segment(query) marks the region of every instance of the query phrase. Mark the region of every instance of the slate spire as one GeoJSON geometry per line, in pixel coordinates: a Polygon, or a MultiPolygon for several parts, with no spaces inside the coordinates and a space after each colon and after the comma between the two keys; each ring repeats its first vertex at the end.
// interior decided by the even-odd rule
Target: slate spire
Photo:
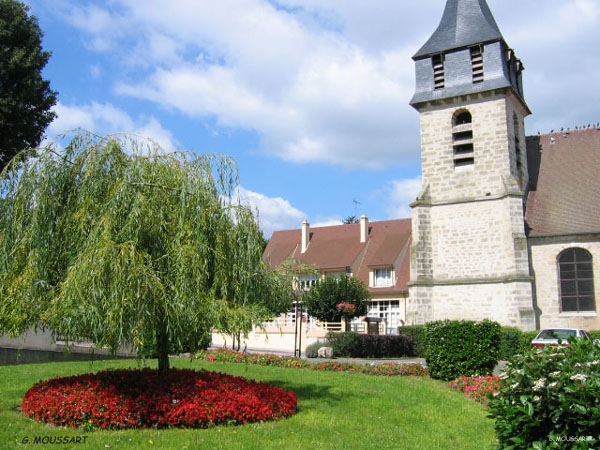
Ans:
{"type": "Polygon", "coordinates": [[[503,40],[502,35],[488,6],[486,0],[448,0],[439,26],[430,38],[412,58],[417,59],[431,55],[442,53],[476,44],[503,40]]]}

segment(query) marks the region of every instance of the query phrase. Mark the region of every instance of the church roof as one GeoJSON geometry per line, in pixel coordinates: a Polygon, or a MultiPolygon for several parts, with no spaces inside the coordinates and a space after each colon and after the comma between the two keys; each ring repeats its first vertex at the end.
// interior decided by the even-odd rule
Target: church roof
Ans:
{"type": "Polygon", "coordinates": [[[417,59],[435,54],[444,53],[456,49],[462,48],[481,43],[503,40],[502,35],[485,0],[448,0],[439,26],[430,38],[412,58],[417,59]]]}
{"type": "Polygon", "coordinates": [[[584,129],[557,132],[527,137],[528,163],[532,187],[527,200],[526,221],[530,231],[530,236],[555,235],[562,235],[600,232],[600,184],[597,177],[600,172],[600,126],[592,126],[584,129]]]}
{"type": "Polygon", "coordinates": [[[313,265],[321,271],[344,271],[350,267],[351,273],[369,285],[369,272],[374,267],[394,267],[396,278],[396,285],[386,288],[370,288],[371,292],[381,293],[403,291],[407,290],[410,273],[410,253],[411,219],[397,219],[399,220],[376,221],[368,223],[368,235],[365,242],[360,243],[360,223],[319,227],[311,227],[309,231],[310,241],[305,252],[301,253],[301,229],[278,231],[274,232],[263,254],[263,259],[271,268],[275,268],[287,260],[313,265]]]}

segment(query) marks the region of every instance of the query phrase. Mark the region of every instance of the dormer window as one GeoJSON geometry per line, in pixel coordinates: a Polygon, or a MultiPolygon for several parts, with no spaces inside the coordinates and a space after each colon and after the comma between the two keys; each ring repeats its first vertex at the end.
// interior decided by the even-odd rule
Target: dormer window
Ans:
{"type": "Polygon", "coordinates": [[[444,54],[440,54],[432,56],[432,62],[434,78],[434,89],[438,90],[439,89],[443,89],[445,85],[444,57],[444,54]]]}
{"type": "Polygon", "coordinates": [[[378,268],[373,270],[373,287],[388,287],[393,286],[394,282],[393,281],[393,271],[391,267],[384,268],[378,268]]]}
{"type": "Polygon", "coordinates": [[[472,117],[469,111],[465,110],[460,110],[455,113],[453,120],[452,134],[453,146],[453,160],[455,169],[466,167],[472,167],[474,164],[474,149],[473,138],[472,117]]]}
{"type": "Polygon", "coordinates": [[[484,81],[483,53],[483,46],[481,45],[470,48],[470,52],[472,71],[472,79],[473,83],[480,83],[484,81]]]}
{"type": "Polygon", "coordinates": [[[318,276],[315,274],[310,274],[300,274],[298,282],[300,290],[308,291],[317,284],[318,276]]]}

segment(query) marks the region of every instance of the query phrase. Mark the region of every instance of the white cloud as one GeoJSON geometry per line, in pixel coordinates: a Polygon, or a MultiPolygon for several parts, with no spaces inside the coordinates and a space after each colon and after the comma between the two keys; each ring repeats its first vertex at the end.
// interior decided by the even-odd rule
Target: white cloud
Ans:
{"type": "Polygon", "coordinates": [[[259,212],[259,218],[263,234],[268,238],[272,235],[273,231],[287,229],[292,229],[299,228],[302,221],[307,215],[292,206],[289,201],[279,197],[269,197],[263,194],[257,193],[241,187],[237,189],[241,202],[248,205],[259,212]]]}
{"type": "Polygon", "coordinates": [[[420,176],[418,177],[399,180],[391,182],[388,188],[389,198],[389,204],[387,210],[388,216],[391,218],[410,218],[412,214],[412,211],[409,205],[414,202],[422,187],[422,180],[420,176]]]}
{"type": "Polygon", "coordinates": [[[176,143],[171,133],[162,127],[160,123],[153,117],[143,117],[133,118],[126,112],[110,104],[92,103],[88,105],[71,106],[60,102],[54,107],[57,117],[48,128],[47,135],[51,137],[67,134],[80,129],[101,135],[125,132],[138,135],[145,138],[149,138],[153,140],[166,150],[172,150],[176,149],[176,143]]]}
{"type": "MultiPolygon", "coordinates": [[[[405,160],[416,161],[418,157],[418,131],[416,117],[406,105],[412,93],[413,69],[409,62],[411,48],[394,47],[384,51],[366,51],[360,44],[365,41],[366,30],[355,32],[356,42],[338,31],[347,24],[355,30],[358,16],[370,8],[349,9],[337,4],[324,8],[306,1],[277,7],[265,0],[225,0],[218,2],[179,1],[175,2],[122,0],[113,2],[111,9],[100,10],[98,6],[83,7],[74,3],[71,21],[89,35],[91,45],[99,51],[120,48],[118,52],[128,65],[140,64],[139,79],[129,76],[116,83],[118,93],[152,101],[166,108],[173,108],[200,119],[215,119],[220,126],[254,130],[262,137],[262,151],[286,160],[301,163],[314,162],[354,168],[361,167],[379,168],[405,160]],[[406,133],[398,124],[403,121],[412,124],[413,133],[406,133]],[[148,74],[142,69],[152,68],[148,74]]],[[[379,8],[392,7],[388,0],[379,0],[379,8]]],[[[392,26],[389,18],[385,25],[389,30],[392,26]]]]}

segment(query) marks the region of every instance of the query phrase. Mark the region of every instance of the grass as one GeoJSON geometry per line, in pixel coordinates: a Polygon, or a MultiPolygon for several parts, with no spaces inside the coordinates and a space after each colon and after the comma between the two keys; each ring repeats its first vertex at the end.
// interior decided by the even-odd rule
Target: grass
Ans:
{"type": "MultiPolygon", "coordinates": [[[[175,367],[213,370],[272,383],[296,391],[300,412],[286,420],[233,427],[222,426],[204,430],[169,429],[165,430],[89,431],[55,427],[35,422],[23,416],[17,409],[26,390],[39,380],[118,367],[137,367],[135,361],[95,361],[92,366],[86,362],[63,362],[0,367],[0,449],[28,448],[71,449],[178,449],[277,450],[289,448],[304,449],[395,449],[444,450],[453,448],[480,450],[496,448],[493,420],[486,418],[487,412],[481,405],[452,390],[447,383],[424,377],[378,377],[349,373],[336,373],[297,369],[255,366],[255,365],[179,359],[171,361],[175,367]],[[72,440],[73,444],[57,443],[57,438],[72,440]],[[49,444],[31,444],[36,439],[49,444]]],[[[150,361],[150,366],[156,367],[156,361],[150,361]]]]}

